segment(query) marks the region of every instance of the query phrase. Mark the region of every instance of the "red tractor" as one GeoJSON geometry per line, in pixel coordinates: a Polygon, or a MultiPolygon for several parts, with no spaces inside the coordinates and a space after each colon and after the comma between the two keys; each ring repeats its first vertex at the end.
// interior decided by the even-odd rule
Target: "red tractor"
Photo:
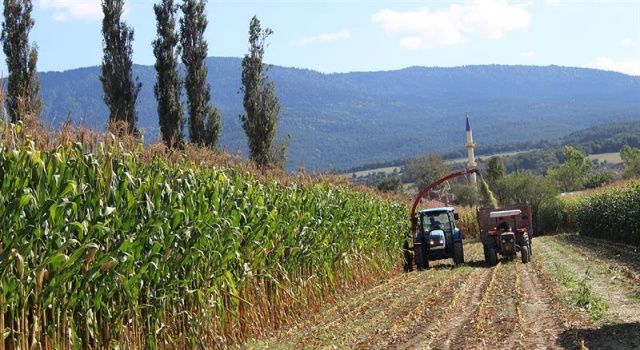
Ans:
{"type": "Polygon", "coordinates": [[[508,206],[496,209],[490,208],[482,208],[478,210],[477,215],[480,231],[480,236],[484,250],[485,261],[489,266],[493,266],[497,264],[498,254],[504,257],[511,258],[515,257],[517,252],[520,253],[522,263],[528,263],[532,252],[531,247],[531,239],[529,235],[532,231],[531,208],[530,204],[520,204],[518,205],[508,206]]]}

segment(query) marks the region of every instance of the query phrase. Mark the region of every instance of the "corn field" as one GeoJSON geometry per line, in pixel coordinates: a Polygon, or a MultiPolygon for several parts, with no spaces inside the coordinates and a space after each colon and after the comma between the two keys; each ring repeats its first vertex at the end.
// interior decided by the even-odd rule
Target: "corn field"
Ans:
{"type": "Polygon", "coordinates": [[[640,183],[636,180],[628,182],[581,193],[577,195],[558,197],[542,203],[541,208],[541,227],[547,232],[578,232],[582,235],[640,246],[640,183]]]}
{"type": "Polygon", "coordinates": [[[396,267],[401,260],[402,240],[407,229],[406,206],[324,182],[282,185],[276,180],[257,180],[250,174],[234,168],[214,169],[187,163],[178,165],[158,159],[142,163],[135,152],[118,152],[101,144],[90,154],[79,144],[68,144],[51,151],[39,151],[32,141],[18,147],[0,146],[0,329],[5,334],[0,349],[168,349],[221,348],[285,324],[305,309],[317,305],[336,292],[396,267]]]}
{"type": "Polygon", "coordinates": [[[610,188],[585,197],[577,208],[576,216],[579,230],[581,234],[594,237],[640,246],[640,182],[632,182],[623,186],[610,188]]]}

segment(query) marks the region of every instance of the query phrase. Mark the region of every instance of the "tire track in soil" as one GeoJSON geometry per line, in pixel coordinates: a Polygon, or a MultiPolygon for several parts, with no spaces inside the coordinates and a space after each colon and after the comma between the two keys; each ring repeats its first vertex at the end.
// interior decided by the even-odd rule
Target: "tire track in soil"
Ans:
{"type": "Polygon", "coordinates": [[[432,320],[447,304],[448,297],[465,284],[472,271],[461,269],[459,274],[448,278],[439,286],[428,291],[428,296],[421,301],[416,305],[406,305],[396,316],[391,326],[378,333],[373,337],[359,343],[357,348],[364,349],[402,349],[404,344],[410,344],[409,348],[415,348],[411,339],[425,331],[427,326],[432,320]]]}
{"type": "Polygon", "coordinates": [[[488,287],[490,281],[491,269],[487,268],[476,268],[472,275],[451,299],[451,303],[443,313],[439,315],[434,315],[438,321],[434,324],[433,331],[422,337],[414,340],[403,349],[409,349],[452,348],[452,344],[463,335],[474,331],[474,315],[480,306],[481,301],[483,294],[488,287]]]}
{"type": "Polygon", "coordinates": [[[555,349],[580,348],[582,341],[593,339],[589,346],[612,344],[596,332],[603,332],[584,313],[567,304],[565,290],[552,279],[550,270],[554,263],[561,264],[571,270],[584,272],[584,268],[607,270],[602,261],[584,247],[576,251],[570,242],[554,237],[540,237],[536,255],[530,264],[522,264],[517,257],[513,261],[503,260],[493,268],[480,267],[482,258],[481,245],[476,243],[465,244],[465,252],[471,264],[456,268],[437,262],[427,271],[399,275],[335,304],[315,316],[311,317],[256,348],[301,349],[540,349],[555,349]]]}
{"type": "Polygon", "coordinates": [[[464,344],[455,344],[455,348],[489,349],[493,348],[500,349],[526,349],[525,343],[526,339],[521,322],[519,320],[519,310],[520,297],[518,290],[515,264],[520,263],[513,261],[506,262],[502,261],[494,268],[489,286],[486,291],[475,319],[476,325],[475,334],[470,332],[470,337],[463,337],[464,344]]]}
{"type": "MultiPolygon", "coordinates": [[[[418,298],[418,302],[404,302],[400,304],[398,309],[393,311],[392,315],[377,325],[375,332],[358,336],[361,340],[356,343],[353,348],[364,349],[391,349],[400,346],[415,335],[420,333],[426,323],[436,314],[435,310],[439,309],[448,304],[448,296],[454,294],[468,279],[469,275],[476,272],[468,266],[463,265],[452,270],[456,274],[448,276],[444,282],[428,291],[419,285],[414,286],[419,297],[427,294],[427,298],[418,298]]],[[[468,261],[477,261],[481,254],[477,245],[465,244],[465,254],[468,261]]],[[[438,269],[444,266],[441,261],[432,263],[432,269],[438,269]]]]}
{"type": "Polygon", "coordinates": [[[318,321],[321,326],[310,329],[308,333],[299,340],[291,344],[297,347],[301,346],[315,348],[323,348],[327,343],[336,344],[349,348],[357,346],[361,339],[366,339],[377,334],[383,335],[385,331],[379,327],[390,319],[402,313],[402,309],[414,309],[421,301],[420,295],[429,290],[436,290],[453,281],[453,277],[463,272],[462,271],[445,268],[436,271],[420,272],[411,273],[412,277],[407,281],[398,281],[394,284],[385,283],[379,294],[371,299],[366,297],[359,298],[358,305],[352,310],[345,312],[339,309],[332,310],[339,315],[330,322],[318,321]],[[421,285],[421,290],[415,287],[421,285]]]}
{"type": "Polygon", "coordinates": [[[538,276],[538,272],[533,262],[520,267],[521,272],[520,275],[521,287],[524,299],[521,305],[522,317],[526,338],[526,344],[528,349],[562,349],[554,343],[555,341],[566,328],[559,313],[560,308],[554,306],[554,302],[546,283],[538,276]]]}
{"type": "Polygon", "coordinates": [[[364,348],[371,349],[416,349],[429,340],[433,339],[434,331],[440,329],[442,325],[447,326],[443,321],[451,317],[456,305],[458,305],[468,291],[481,274],[480,270],[469,265],[479,265],[482,258],[478,244],[464,246],[468,264],[457,268],[466,271],[455,279],[451,278],[451,285],[438,289],[430,298],[413,309],[405,309],[403,313],[411,316],[409,318],[398,318],[388,330],[386,338],[378,338],[374,341],[367,341],[364,348]]]}
{"type": "Polygon", "coordinates": [[[478,335],[484,333],[484,327],[482,324],[485,315],[485,310],[489,301],[489,297],[495,289],[496,280],[498,273],[502,266],[502,264],[498,264],[497,266],[489,269],[490,273],[486,282],[486,287],[480,288],[480,294],[479,302],[477,306],[472,307],[473,311],[467,319],[467,324],[465,332],[460,331],[457,336],[453,338],[449,344],[449,348],[474,348],[468,344],[474,344],[480,348],[483,348],[484,344],[482,341],[477,341],[478,335]]]}
{"type": "MultiPolygon", "coordinates": [[[[401,288],[405,288],[416,283],[422,277],[416,273],[410,273],[408,274],[401,274],[382,282],[378,285],[343,300],[336,301],[334,305],[304,320],[298,322],[288,329],[279,332],[273,335],[271,341],[276,341],[279,343],[285,343],[291,346],[298,344],[314,336],[318,337],[324,331],[339,324],[345,320],[343,319],[355,318],[367,308],[377,303],[379,304],[383,303],[385,294],[396,293],[402,292],[401,288]],[[309,331],[300,334],[303,329],[309,331]],[[367,300],[366,304],[363,300],[367,300]]],[[[268,347],[269,340],[263,346],[268,347]]]]}
{"type": "MultiPolygon", "coordinates": [[[[403,279],[394,278],[331,308],[310,320],[298,324],[289,332],[289,336],[281,334],[279,344],[286,343],[288,347],[305,348],[328,348],[336,344],[338,348],[386,348],[413,328],[407,324],[417,323],[419,318],[429,314],[429,309],[437,303],[443,292],[453,294],[452,288],[466,280],[466,276],[475,271],[467,267],[454,268],[450,265],[436,263],[430,270],[423,272],[412,272],[403,279]],[[300,330],[305,330],[302,335],[300,330]]],[[[476,245],[465,246],[469,257],[478,257],[480,253],[476,245]]]]}
{"type": "MultiPolygon", "coordinates": [[[[346,304],[340,303],[319,315],[310,322],[306,322],[297,326],[296,328],[307,328],[308,330],[301,339],[292,339],[291,345],[306,346],[321,345],[328,334],[340,335],[344,330],[343,325],[349,322],[355,322],[364,319],[372,313],[372,310],[380,310],[385,308],[388,300],[396,295],[406,294],[412,285],[419,283],[419,279],[425,277],[416,272],[404,275],[405,278],[396,278],[381,284],[354,297],[347,300],[346,304]]],[[[436,283],[435,279],[430,282],[436,283]]]]}
{"type": "Polygon", "coordinates": [[[581,349],[581,342],[574,330],[578,328],[591,327],[591,322],[586,315],[565,304],[564,297],[559,285],[554,282],[552,278],[542,267],[540,262],[537,258],[523,268],[524,272],[522,279],[523,290],[527,293],[525,303],[523,304],[524,318],[527,335],[527,344],[532,349],[567,349],[572,348],[581,349]],[[563,339],[559,344],[561,338],[563,339]]]}

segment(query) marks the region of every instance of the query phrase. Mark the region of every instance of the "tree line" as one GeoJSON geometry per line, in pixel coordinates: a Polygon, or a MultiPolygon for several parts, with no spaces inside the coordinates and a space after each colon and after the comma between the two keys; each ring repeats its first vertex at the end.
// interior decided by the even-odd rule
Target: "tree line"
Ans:
{"type": "MultiPolygon", "coordinates": [[[[185,127],[187,123],[189,141],[199,146],[216,149],[222,130],[220,112],[211,102],[211,88],[207,81],[208,72],[205,62],[208,52],[208,45],[204,35],[208,23],[206,15],[206,0],[161,0],[152,6],[155,14],[157,34],[152,43],[157,80],[153,90],[156,98],[160,129],[163,142],[168,148],[182,148],[186,142],[185,127]],[[178,70],[179,60],[184,65],[186,73],[183,78],[178,70]],[[180,100],[184,91],[186,98],[186,108],[180,100]]],[[[274,166],[284,167],[286,156],[286,142],[274,142],[280,113],[280,104],[273,82],[269,80],[263,59],[268,37],[274,33],[271,29],[262,27],[258,18],[254,15],[249,24],[249,49],[242,61],[242,88],[245,113],[240,117],[248,142],[250,153],[249,157],[261,167],[274,166]]],[[[108,126],[138,136],[136,102],[142,85],[138,78],[133,76],[132,45],[135,30],[122,20],[125,0],[102,0],[102,38],[103,54],[100,78],[103,89],[103,99],[109,111],[108,126]]],[[[4,19],[0,38],[6,58],[8,73],[8,81],[5,102],[7,113],[12,123],[29,118],[38,118],[42,108],[37,71],[38,46],[29,41],[29,33],[36,23],[31,16],[33,5],[31,0],[4,0],[4,19]]]]}

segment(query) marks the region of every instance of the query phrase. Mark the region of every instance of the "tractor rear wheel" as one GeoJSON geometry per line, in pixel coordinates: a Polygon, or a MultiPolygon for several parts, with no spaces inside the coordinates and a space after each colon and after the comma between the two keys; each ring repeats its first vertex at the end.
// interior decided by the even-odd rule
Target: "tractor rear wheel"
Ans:
{"type": "Polygon", "coordinates": [[[493,246],[488,246],[487,249],[487,257],[486,261],[489,267],[497,265],[497,252],[495,247],[493,246]]]}
{"type": "Polygon", "coordinates": [[[462,242],[455,242],[453,246],[454,254],[453,258],[455,266],[464,263],[464,253],[463,246],[462,242]]]}
{"type": "Polygon", "coordinates": [[[426,256],[423,245],[421,244],[415,244],[414,247],[415,259],[416,267],[418,271],[422,271],[428,267],[428,263],[426,257],[426,256]]]}
{"type": "Polygon", "coordinates": [[[526,264],[527,263],[530,261],[529,251],[528,246],[523,246],[521,249],[521,259],[522,263],[526,264]]]}

